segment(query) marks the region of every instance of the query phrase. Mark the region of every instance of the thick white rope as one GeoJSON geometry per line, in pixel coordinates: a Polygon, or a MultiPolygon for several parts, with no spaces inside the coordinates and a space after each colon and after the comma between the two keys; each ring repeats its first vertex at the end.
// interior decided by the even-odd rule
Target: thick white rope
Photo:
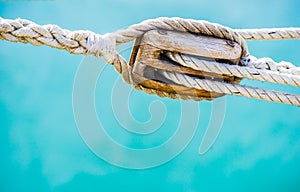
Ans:
{"type": "MultiPolygon", "coordinates": [[[[104,35],[100,35],[89,31],[71,31],[62,29],[55,25],[47,25],[41,26],[27,20],[21,19],[12,20],[0,18],[0,39],[2,39],[14,42],[30,43],[37,46],[44,45],[59,49],[64,49],[73,54],[89,54],[103,57],[107,63],[114,64],[116,70],[122,74],[124,80],[129,83],[134,84],[132,71],[126,60],[117,53],[115,49],[116,45],[127,42],[139,37],[147,31],[154,29],[160,29],[181,31],[218,37],[234,41],[241,45],[242,49],[242,53],[241,62],[248,66],[253,66],[256,68],[279,68],[276,63],[267,59],[259,59],[249,56],[247,45],[245,39],[300,39],[300,28],[266,29],[260,29],[250,30],[246,29],[240,30],[233,30],[227,27],[205,21],[179,18],[160,18],[147,20],[139,24],[133,25],[126,29],[104,35]]],[[[137,89],[142,89],[148,93],[175,98],[193,99],[193,96],[186,96],[174,93],[167,93],[153,89],[148,89],[139,85],[135,85],[137,89]]],[[[222,82],[216,82],[221,86],[222,82]]],[[[244,96],[256,96],[254,95],[246,95],[244,96]]],[[[277,81],[282,83],[282,80],[277,81]]]]}
{"type": "MultiPolygon", "coordinates": [[[[91,49],[87,43],[88,39],[94,37],[94,33],[89,31],[71,31],[62,29],[56,25],[47,25],[41,26],[24,19],[18,19],[14,20],[4,19],[0,17],[0,39],[4,39],[9,41],[16,42],[30,43],[39,46],[44,44],[54,48],[64,49],[73,54],[85,54],[89,53],[95,55],[105,49],[105,47],[116,47],[114,46],[109,46],[101,44],[97,45],[98,49],[95,54],[95,49],[91,49]]],[[[125,29],[104,35],[97,35],[101,38],[105,38],[112,39],[114,44],[119,44],[131,41],[142,35],[146,32],[153,29],[175,30],[185,32],[196,33],[213,36],[234,41],[240,44],[243,50],[243,56],[247,56],[248,52],[247,46],[245,40],[237,33],[227,27],[201,20],[197,20],[177,18],[163,18],[152,19],[144,21],[138,24],[133,25],[125,29]]],[[[108,42],[107,40],[102,42],[108,42]]]]}
{"type": "Polygon", "coordinates": [[[264,65],[264,67],[258,68],[257,66],[251,65],[242,66],[232,65],[224,63],[220,63],[215,61],[209,61],[202,58],[197,57],[184,54],[175,53],[171,52],[166,52],[166,55],[172,60],[184,66],[200,71],[222,75],[234,76],[242,78],[247,78],[253,80],[264,81],[268,82],[281,84],[295,86],[300,86],[300,68],[295,66],[288,68],[284,65],[278,65],[278,68],[266,69],[264,65]]]}
{"type": "MultiPolygon", "coordinates": [[[[114,40],[116,44],[119,44],[131,41],[140,36],[147,31],[154,29],[161,29],[204,34],[232,40],[242,45],[245,55],[247,54],[247,47],[244,39],[248,40],[295,39],[300,39],[300,28],[283,28],[261,29],[239,29],[233,30],[227,27],[201,20],[185,19],[174,17],[176,18],[168,18],[163,17],[159,18],[146,20],[140,23],[104,36],[98,35],[101,38],[108,38],[114,40]]],[[[14,42],[30,43],[38,46],[44,44],[54,48],[63,49],[75,54],[84,54],[89,53],[84,49],[90,49],[87,45],[86,41],[90,34],[94,35],[94,33],[89,31],[71,31],[62,29],[56,25],[48,25],[40,26],[31,21],[23,19],[17,19],[13,20],[0,18],[0,38],[3,39],[14,42]]],[[[99,50],[104,50],[102,44],[98,44],[99,50]]],[[[107,46],[111,48],[115,46],[107,46]]],[[[90,53],[94,54],[94,52],[90,52],[90,53]]]]}

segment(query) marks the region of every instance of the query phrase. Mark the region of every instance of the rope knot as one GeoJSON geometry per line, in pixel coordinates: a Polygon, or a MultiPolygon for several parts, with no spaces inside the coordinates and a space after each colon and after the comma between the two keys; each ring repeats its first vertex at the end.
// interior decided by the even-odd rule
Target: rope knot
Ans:
{"type": "Polygon", "coordinates": [[[116,41],[114,37],[110,34],[101,35],[91,32],[90,33],[87,39],[87,46],[86,46],[88,55],[89,54],[91,54],[97,57],[101,56],[107,63],[112,64],[113,64],[114,60],[116,56],[116,41]]]}
{"type": "Polygon", "coordinates": [[[300,68],[293,65],[292,63],[284,61],[278,62],[276,62],[270,58],[259,58],[259,59],[251,55],[241,58],[241,63],[246,66],[258,69],[263,69],[272,71],[276,71],[280,73],[284,73],[288,74],[299,75],[300,73],[300,68]]]}

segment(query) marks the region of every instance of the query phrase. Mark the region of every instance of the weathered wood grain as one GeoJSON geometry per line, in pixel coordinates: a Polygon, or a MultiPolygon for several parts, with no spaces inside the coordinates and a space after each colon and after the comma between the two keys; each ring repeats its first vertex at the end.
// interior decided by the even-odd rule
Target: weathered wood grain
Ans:
{"type": "Polygon", "coordinates": [[[144,34],[142,41],[146,44],[152,45],[152,46],[162,50],[168,50],[168,51],[181,53],[200,56],[209,58],[220,59],[235,60],[241,57],[241,49],[240,45],[235,42],[229,40],[217,38],[213,37],[180,32],[163,30],[152,30],[144,34]]]}
{"type": "Polygon", "coordinates": [[[183,53],[197,56],[201,56],[201,57],[226,61],[233,64],[238,64],[239,58],[242,52],[241,48],[237,43],[221,39],[191,34],[172,31],[158,30],[153,30],[145,33],[141,38],[137,39],[133,48],[129,64],[133,66],[134,82],[145,87],[163,91],[170,93],[174,93],[191,96],[198,100],[211,100],[215,98],[223,96],[224,94],[215,93],[202,90],[189,88],[175,84],[161,76],[157,71],[164,70],[191,75],[201,78],[218,78],[235,84],[241,80],[235,77],[202,72],[178,64],[164,57],[163,51],[169,51],[183,53]]]}

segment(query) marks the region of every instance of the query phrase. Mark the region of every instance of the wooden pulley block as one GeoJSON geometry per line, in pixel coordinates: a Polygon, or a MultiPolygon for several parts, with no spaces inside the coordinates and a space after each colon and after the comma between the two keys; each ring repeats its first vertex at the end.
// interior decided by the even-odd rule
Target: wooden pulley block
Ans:
{"type": "Polygon", "coordinates": [[[238,65],[242,52],[241,46],[235,42],[229,40],[196,34],[186,33],[174,31],[160,30],[152,30],[147,32],[141,37],[136,40],[132,52],[129,64],[131,65],[135,83],[144,87],[159,90],[170,93],[176,93],[182,95],[188,95],[197,100],[211,100],[215,98],[223,96],[223,94],[213,92],[209,92],[205,90],[190,88],[174,83],[170,80],[165,78],[160,72],[163,70],[170,71],[187,75],[202,79],[209,79],[231,83],[239,83],[241,79],[233,76],[220,75],[196,70],[179,64],[173,61],[167,57],[166,52],[173,52],[187,54],[193,56],[201,57],[201,59],[209,60],[236,65],[238,65]]]}

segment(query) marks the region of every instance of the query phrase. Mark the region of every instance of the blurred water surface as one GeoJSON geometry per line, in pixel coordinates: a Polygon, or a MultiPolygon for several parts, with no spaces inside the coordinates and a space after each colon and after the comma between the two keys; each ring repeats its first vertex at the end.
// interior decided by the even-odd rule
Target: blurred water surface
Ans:
{"type": "MultiPolygon", "coordinates": [[[[72,110],[72,93],[73,83],[77,68],[83,57],[43,46],[38,48],[30,45],[0,41],[0,191],[115,191],[255,191],[300,191],[300,164],[300,111],[298,107],[230,96],[226,97],[227,108],[222,130],[213,148],[203,155],[198,155],[198,148],[211,116],[211,103],[204,101],[199,104],[200,114],[198,129],[192,141],[180,155],[166,164],[155,168],[143,170],[133,170],[118,168],[100,159],[90,151],[81,138],[76,127],[72,110]]],[[[202,19],[223,24],[233,28],[279,27],[300,26],[299,1],[294,0],[262,1],[195,1],[191,0],[179,1],[153,1],[97,0],[77,1],[62,0],[58,1],[20,1],[0,2],[0,17],[13,19],[19,17],[29,19],[41,24],[53,23],[70,30],[88,29],[101,34],[114,31],[146,19],[163,16],[202,19]]],[[[132,147],[145,147],[158,145],[175,132],[181,111],[180,102],[148,95],[139,91],[132,91],[128,107],[136,121],[145,122],[150,118],[149,105],[152,101],[159,100],[166,105],[166,118],[162,131],[145,139],[137,136],[128,136],[116,119],[111,108],[111,99],[112,87],[119,76],[111,66],[107,66],[100,78],[96,91],[96,103],[98,115],[108,133],[125,145],[132,147]]],[[[295,40],[286,40],[282,41],[258,41],[249,42],[250,53],[258,57],[268,56],[278,61],[287,60],[299,66],[300,56],[300,42],[295,40]]],[[[263,86],[273,90],[275,85],[244,81],[255,86],[263,86]]],[[[300,94],[299,88],[276,86],[278,88],[300,94]]],[[[130,53],[124,52],[124,56],[128,58],[130,53]]]]}

